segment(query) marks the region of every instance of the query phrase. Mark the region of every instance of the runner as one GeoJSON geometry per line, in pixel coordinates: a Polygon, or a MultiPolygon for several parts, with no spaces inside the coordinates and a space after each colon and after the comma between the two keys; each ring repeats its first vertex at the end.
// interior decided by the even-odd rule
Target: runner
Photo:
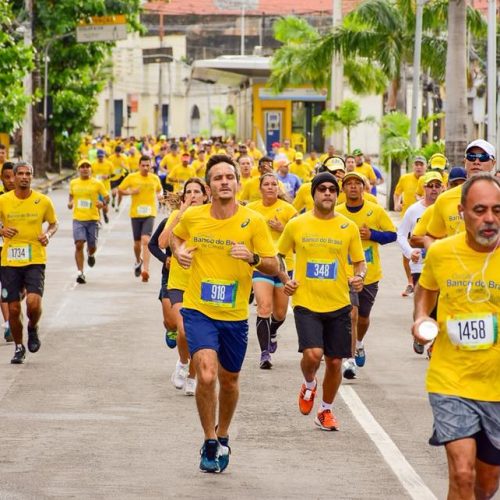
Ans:
{"type": "MultiPolygon", "coordinates": [[[[113,174],[113,165],[110,161],[105,158],[106,154],[103,149],[97,149],[97,160],[91,163],[91,168],[92,174],[95,178],[103,183],[105,188],[109,192],[111,192],[111,184],[110,180],[113,174]]],[[[103,204],[102,208],[103,218],[105,223],[109,223],[108,211],[109,209],[109,202],[105,204],[103,199],[103,204]]]]}
{"type": "Polygon", "coordinates": [[[83,159],[78,164],[78,168],[79,178],[71,180],[69,190],[68,209],[73,209],[73,237],[75,244],[75,259],[78,271],[76,281],[80,284],[86,284],[86,279],[84,272],[84,248],[86,242],[88,254],[87,263],[92,268],[95,264],[95,254],[98,237],[99,219],[99,211],[109,200],[109,194],[102,183],[96,179],[91,177],[91,164],[89,160],[83,159]]]}
{"type": "Polygon", "coordinates": [[[313,177],[311,188],[314,204],[313,210],[291,220],[286,226],[278,244],[281,269],[280,277],[285,284],[285,293],[293,296],[294,314],[299,344],[299,350],[302,354],[301,367],[304,379],[299,396],[299,408],[302,414],[307,415],[312,411],[317,390],[316,375],[324,355],[325,367],[322,402],[314,422],[325,431],[338,430],[339,425],[332,412],[332,405],[342,379],[341,369],[342,359],[352,356],[349,284],[358,292],[362,289],[366,268],[359,231],[354,223],[342,215],[335,213],[335,205],[339,187],[335,177],[328,171],[313,177]],[[293,280],[285,271],[284,258],[293,250],[296,255],[296,265],[293,280]],[[347,265],[349,255],[354,263],[354,276],[349,279],[347,275],[347,265]]]}
{"type": "MultiPolygon", "coordinates": [[[[261,350],[260,369],[270,369],[272,365],[271,354],[277,351],[277,331],[285,320],[289,301],[288,297],[284,292],[283,284],[279,278],[263,274],[255,269],[252,279],[253,287],[257,305],[257,314],[256,327],[259,344],[261,350]]],[[[291,204],[278,198],[279,190],[278,179],[275,173],[266,173],[260,177],[260,183],[262,199],[249,204],[248,208],[254,210],[262,215],[270,228],[272,237],[276,245],[288,221],[298,213],[291,204]]],[[[293,252],[289,252],[286,258],[286,269],[291,278],[293,268],[293,252]]]]}
{"type": "Polygon", "coordinates": [[[427,254],[425,265],[416,290],[413,332],[416,341],[423,344],[430,340],[423,333],[424,326],[435,325],[438,331],[426,379],[426,384],[434,419],[434,429],[429,443],[436,446],[445,445],[449,472],[448,498],[487,499],[494,497],[499,485],[500,471],[500,344],[498,340],[498,318],[500,299],[500,180],[487,173],[476,173],[463,186],[458,209],[466,230],[432,244],[427,254]],[[428,316],[437,302],[438,308],[438,323],[428,316]]]}
{"type": "MultiPolygon", "coordinates": [[[[355,355],[355,364],[359,367],[365,366],[366,356],[364,338],[368,330],[370,322],[370,313],[377,295],[379,282],[382,277],[382,271],[379,254],[379,246],[396,241],[397,237],[396,230],[387,212],[379,205],[363,199],[365,183],[363,177],[355,171],[345,174],[343,181],[343,189],[346,194],[346,203],[337,207],[337,212],[344,215],[355,223],[359,228],[367,265],[367,272],[362,291],[358,295],[359,305],[357,327],[357,335],[355,355]]],[[[351,359],[350,364],[354,366],[351,359]]]]}
{"type": "Polygon", "coordinates": [[[113,173],[110,178],[111,190],[111,195],[112,199],[111,204],[115,209],[115,213],[119,211],[119,207],[121,203],[122,196],[119,191],[119,186],[126,177],[128,173],[128,161],[126,157],[122,152],[123,150],[122,146],[119,145],[115,147],[115,153],[109,157],[109,161],[113,164],[113,173]]]}
{"type": "Polygon", "coordinates": [[[1,257],[2,265],[2,298],[8,302],[9,310],[9,322],[15,345],[15,353],[10,363],[19,364],[24,363],[26,350],[23,341],[23,325],[21,319],[21,296],[26,289],[26,303],[28,320],[28,350],[33,353],[37,352],[41,345],[38,335],[38,323],[40,319],[44,284],[46,253],[45,248],[56,231],[58,226],[53,205],[49,197],[30,189],[34,169],[28,162],[20,162],[14,166],[15,190],[0,196],[0,218],[2,225],[0,235],[5,239],[1,257]],[[48,223],[47,229],[43,231],[44,222],[48,223]]]}
{"type": "Polygon", "coordinates": [[[131,218],[132,228],[134,243],[134,254],[136,260],[134,266],[134,275],[137,277],[141,276],[143,282],[148,282],[149,278],[149,264],[150,256],[148,245],[153,229],[155,216],[157,215],[157,200],[162,199],[162,188],[159,179],[155,174],[151,173],[151,159],[146,156],[142,156],[139,163],[139,171],[129,175],[123,180],[118,189],[121,195],[131,195],[132,199],[129,214],[131,218]]]}
{"type": "MultiPolygon", "coordinates": [[[[246,182],[240,192],[238,199],[244,202],[250,202],[255,201],[261,199],[260,180],[260,176],[267,172],[274,172],[273,167],[273,161],[269,157],[265,156],[259,160],[258,169],[259,176],[252,178],[246,182]]],[[[285,188],[283,184],[279,181],[280,192],[285,193],[285,188]]]]}
{"type": "MultiPolygon", "coordinates": [[[[171,264],[167,287],[167,292],[171,305],[168,314],[174,324],[177,333],[176,340],[179,357],[170,380],[176,389],[184,389],[186,395],[194,395],[196,387],[194,363],[190,363],[189,349],[187,344],[183,321],[180,311],[182,309],[184,293],[188,285],[190,277],[190,269],[183,269],[175,258],[171,264]]],[[[206,187],[202,180],[198,178],[191,178],[185,182],[181,199],[182,203],[179,210],[175,210],[171,213],[164,229],[159,238],[160,248],[168,248],[173,229],[189,207],[202,205],[208,203],[208,197],[206,187]]]]}
{"type": "Polygon", "coordinates": [[[198,382],[196,396],[198,410],[205,437],[201,456],[200,469],[207,472],[221,472],[227,467],[229,460],[228,435],[230,423],[236,407],[239,391],[238,379],[247,346],[248,326],[248,298],[250,294],[252,266],[269,275],[277,275],[278,265],[271,236],[262,216],[251,210],[238,204],[235,198],[238,187],[238,171],[232,159],[223,155],[213,155],[207,163],[206,180],[212,196],[212,204],[189,208],[174,229],[171,244],[174,255],[182,267],[191,269],[191,276],[184,298],[182,313],[189,349],[195,368],[198,382]],[[219,401],[219,419],[216,427],[216,413],[217,401],[219,401]],[[219,395],[216,390],[217,379],[219,380],[219,395]]]}

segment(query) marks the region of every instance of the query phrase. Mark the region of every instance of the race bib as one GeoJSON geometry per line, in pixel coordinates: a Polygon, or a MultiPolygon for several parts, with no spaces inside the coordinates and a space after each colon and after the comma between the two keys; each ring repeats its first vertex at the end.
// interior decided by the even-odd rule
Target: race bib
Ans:
{"type": "Polygon", "coordinates": [[[139,205],[137,208],[137,214],[141,216],[147,216],[151,215],[152,211],[151,207],[148,205],[139,205]]]}
{"type": "Polygon", "coordinates": [[[83,199],[79,199],[77,202],[77,208],[82,209],[90,209],[92,205],[92,204],[91,200],[83,199]]]}
{"type": "Polygon", "coordinates": [[[7,261],[14,263],[27,263],[31,262],[32,257],[31,248],[31,244],[25,244],[27,245],[10,246],[7,251],[7,261]]]}
{"type": "Polygon", "coordinates": [[[336,280],[338,271],[338,261],[332,261],[312,260],[307,262],[306,271],[306,277],[310,279],[329,280],[336,280]]]}
{"type": "Polygon", "coordinates": [[[465,314],[448,317],[446,323],[448,336],[452,344],[463,350],[485,350],[490,348],[498,341],[498,318],[496,314],[490,313],[477,313],[475,314],[465,314]]]}
{"type": "Polygon", "coordinates": [[[235,281],[215,280],[206,280],[201,282],[201,301],[206,304],[219,307],[234,308],[236,301],[237,284],[235,281]]]}

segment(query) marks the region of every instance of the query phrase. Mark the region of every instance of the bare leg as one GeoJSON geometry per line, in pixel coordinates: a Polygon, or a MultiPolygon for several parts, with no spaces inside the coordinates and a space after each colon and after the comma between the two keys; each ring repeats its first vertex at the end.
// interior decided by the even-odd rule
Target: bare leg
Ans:
{"type": "Polygon", "coordinates": [[[218,372],[220,386],[219,395],[219,414],[218,427],[217,431],[218,435],[224,437],[228,436],[230,423],[234,414],[239,396],[239,373],[228,372],[219,363],[219,374],[218,372]]]}
{"type": "Polygon", "coordinates": [[[325,356],[325,371],[323,383],[323,401],[326,403],[333,403],[334,399],[336,395],[341,382],[342,376],[341,370],[342,362],[342,358],[330,358],[325,356]]]}
{"type": "Polygon", "coordinates": [[[308,349],[305,349],[302,354],[301,367],[304,378],[307,382],[313,382],[320,365],[321,359],[323,354],[323,350],[319,348],[312,348],[308,349]]]}
{"type": "Polygon", "coordinates": [[[85,241],[81,240],[75,242],[75,258],[76,264],[78,271],[83,272],[84,266],[84,252],[83,252],[85,241]]]}
{"type": "Polygon", "coordinates": [[[12,336],[14,340],[15,344],[23,344],[23,327],[21,309],[21,301],[16,301],[8,303],[9,313],[9,322],[12,336]]]}

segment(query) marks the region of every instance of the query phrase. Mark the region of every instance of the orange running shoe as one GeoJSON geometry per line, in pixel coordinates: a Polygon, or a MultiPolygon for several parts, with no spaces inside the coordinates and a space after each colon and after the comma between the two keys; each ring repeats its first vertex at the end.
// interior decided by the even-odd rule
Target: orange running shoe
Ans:
{"type": "Polygon", "coordinates": [[[311,411],[314,405],[314,401],[317,389],[317,382],[315,388],[311,390],[306,388],[306,385],[303,383],[300,390],[298,401],[300,412],[305,415],[308,415],[311,411]]]}
{"type": "Polygon", "coordinates": [[[315,419],[315,423],[321,430],[330,431],[334,431],[340,429],[337,421],[331,410],[326,409],[318,413],[315,419]]]}

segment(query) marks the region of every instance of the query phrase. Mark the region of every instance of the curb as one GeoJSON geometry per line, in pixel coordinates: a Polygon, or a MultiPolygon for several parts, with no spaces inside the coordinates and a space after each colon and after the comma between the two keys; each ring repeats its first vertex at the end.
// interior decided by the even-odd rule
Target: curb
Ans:
{"type": "Polygon", "coordinates": [[[61,183],[70,179],[75,176],[76,172],[72,171],[67,172],[63,173],[52,179],[42,180],[39,184],[34,182],[33,188],[37,191],[47,194],[53,187],[61,183]]]}

